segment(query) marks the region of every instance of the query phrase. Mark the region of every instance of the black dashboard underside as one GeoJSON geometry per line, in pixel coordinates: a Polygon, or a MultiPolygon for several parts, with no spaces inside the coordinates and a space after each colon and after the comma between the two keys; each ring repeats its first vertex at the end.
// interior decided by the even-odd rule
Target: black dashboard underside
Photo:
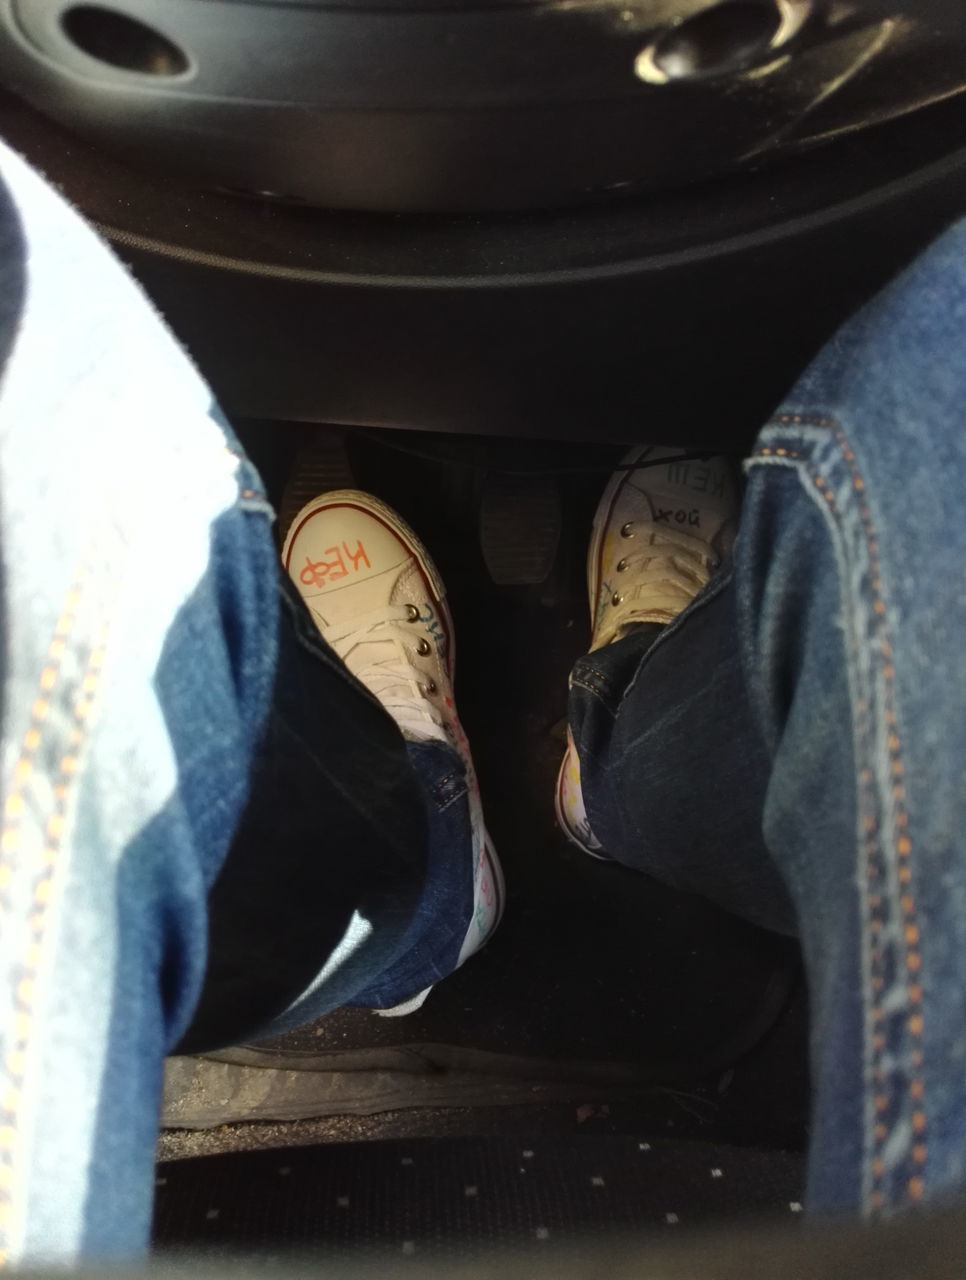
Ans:
{"type": "Polygon", "coordinates": [[[743,448],[833,328],[966,207],[966,110],[958,98],[765,169],[582,208],[485,216],[357,214],[240,199],[163,179],[94,148],[10,96],[0,99],[0,133],[52,179],[115,244],[195,358],[229,414],[254,418],[551,438],[636,440],[743,448]]]}

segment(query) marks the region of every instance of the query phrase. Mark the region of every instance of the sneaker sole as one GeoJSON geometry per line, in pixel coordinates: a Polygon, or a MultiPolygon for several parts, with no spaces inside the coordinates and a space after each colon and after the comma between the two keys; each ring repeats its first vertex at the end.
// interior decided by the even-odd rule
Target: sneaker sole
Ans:
{"type": "Polygon", "coordinates": [[[599,861],[606,862],[614,861],[609,855],[594,850],[585,845],[576,834],[566,818],[562,800],[565,772],[569,758],[570,751],[569,747],[562,760],[558,772],[554,798],[555,817],[557,825],[568,841],[586,855],[599,861]]]}
{"type": "Polygon", "coordinates": [[[484,824],[483,828],[484,836],[484,858],[489,866],[497,899],[497,903],[492,925],[477,950],[481,950],[489,941],[497,930],[502,920],[506,905],[506,891],[505,878],[500,860],[494,848],[488,832],[484,824]]]}

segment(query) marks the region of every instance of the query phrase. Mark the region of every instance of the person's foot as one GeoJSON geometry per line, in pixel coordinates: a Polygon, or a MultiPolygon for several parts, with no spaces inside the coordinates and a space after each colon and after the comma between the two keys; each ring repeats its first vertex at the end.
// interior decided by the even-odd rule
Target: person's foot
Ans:
{"type": "MultiPolygon", "coordinates": [[[[502,871],[484,825],[479,789],[467,738],[459,722],[453,697],[454,635],[442,581],[425,547],[400,517],[377,498],[353,489],[328,492],[309,502],[294,518],[283,545],[282,560],[323,636],[351,672],[378,699],[409,741],[437,741],[456,749],[466,768],[472,829],[474,878],[473,916],[457,962],[461,964],[487,941],[498,925],[505,899],[502,871]]],[[[392,1012],[409,1012],[421,1005],[425,992],[392,1012]]]]}
{"type": "MultiPolygon", "coordinates": [[[[734,541],[738,500],[736,479],[732,463],[724,457],[679,461],[681,450],[638,445],[629,452],[605,489],[594,519],[587,563],[587,578],[592,627],[590,651],[598,650],[630,633],[643,623],[666,625],[675,619],[709,581],[734,541]]],[[[558,776],[555,807],[558,823],[566,836],[583,851],[597,857],[606,856],[591,829],[581,791],[579,758],[568,732],[568,747],[558,776]]]]}

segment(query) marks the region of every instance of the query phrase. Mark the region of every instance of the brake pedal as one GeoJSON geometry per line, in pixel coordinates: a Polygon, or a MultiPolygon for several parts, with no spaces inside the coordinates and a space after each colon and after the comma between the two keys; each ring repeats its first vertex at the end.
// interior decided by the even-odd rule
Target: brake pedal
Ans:
{"type": "Polygon", "coordinates": [[[296,453],[292,471],[285,486],[279,510],[277,532],[281,545],[298,511],[314,498],[328,491],[355,487],[354,480],[345,444],[345,434],[340,430],[321,428],[312,435],[309,442],[300,446],[296,453]]]}

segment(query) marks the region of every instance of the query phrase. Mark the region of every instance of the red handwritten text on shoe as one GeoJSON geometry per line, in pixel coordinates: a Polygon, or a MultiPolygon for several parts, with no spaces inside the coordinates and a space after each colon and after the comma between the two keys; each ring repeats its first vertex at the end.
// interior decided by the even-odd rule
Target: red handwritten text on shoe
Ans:
{"type": "Polygon", "coordinates": [[[358,541],[354,551],[350,549],[348,543],[342,542],[341,547],[336,546],[325,549],[323,559],[313,562],[307,556],[305,567],[301,570],[300,580],[303,585],[323,588],[336,581],[359,571],[361,567],[372,568],[362,541],[358,541]]]}

